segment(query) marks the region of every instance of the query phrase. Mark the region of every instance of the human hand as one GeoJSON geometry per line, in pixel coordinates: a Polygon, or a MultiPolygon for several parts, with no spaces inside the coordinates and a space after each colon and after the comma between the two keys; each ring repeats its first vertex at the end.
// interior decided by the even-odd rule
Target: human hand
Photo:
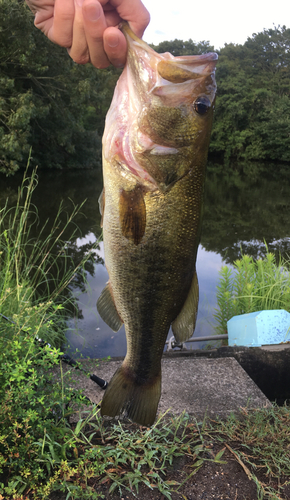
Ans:
{"type": "Polygon", "coordinates": [[[128,21],[132,31],[141,38],[150,20],[150,14],[140,0],[25,0],[29,7],[35,15],[35,26],[41,30],[50,40],[59,45],[67,48],[72,59],[79,64],[84,64],[90,62],[97,68],[104,68],[112,64],[117,67],[124,66],[126,59],[127,45],[124,35],[117,27],[122,19],[128,21]]]}

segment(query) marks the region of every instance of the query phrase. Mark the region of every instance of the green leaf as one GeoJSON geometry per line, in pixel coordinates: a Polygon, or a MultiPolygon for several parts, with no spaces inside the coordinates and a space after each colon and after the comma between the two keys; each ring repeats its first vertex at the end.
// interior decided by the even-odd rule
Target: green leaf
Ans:
{"type": "Polygon", "coordinates": [[[223,455],[226,449],[226,447],[225,447],[219,451],[216,455],[214,459],[214,462],[218,462],[223,455]]]}

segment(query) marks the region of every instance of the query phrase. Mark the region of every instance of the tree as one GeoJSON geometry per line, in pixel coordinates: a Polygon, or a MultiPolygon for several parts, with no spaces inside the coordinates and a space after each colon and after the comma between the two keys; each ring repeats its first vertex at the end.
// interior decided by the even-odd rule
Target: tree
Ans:
{"type": "MultiPolygon", "coordinates": [[[[98,70],[89,64],[84,66],[75,64],[69,57],[66,50],[53,44],[34,27],[32,14],[22,0],[0,0],[0,171],[8,175],[25,166],[30,150],[32,150],[32,166],[37,164],[41,168],[91,168],[101,165],[101,139],[106,114],[120,70],[98,70]]],[[[253,35],[242,45],[229,44],[220,50],[216,76],[218,88],[214,123],[209,155],[225,159],[228,164],[233,160],[245,160],[290,161],[290,29],[278,26],[253,35]]],[[[157,46],[151,46],[158,52],[170,52],[176,56],[192,54],[196,55],[215,50],[207,41],[197,42],[176,40],[162,42],[157,46]]]]}
{"type": "Polygon", "coordinates": [[[173,56],[194,55],[198,55],[209,52],[213,52],[214,50],[213,46],[210,46],[208,41],[203,41],[198,43],[194,42],[190,39],[186,41],[176,39],[171,41],[164,41],[156,45],[151,45],[154,50],[159,53],[170,52],[173,56]]]}
{"type": "Polygon", "coordinates": [[[9,175],[26,164],[29,151],[32,147],[32,165],[38,164],[40,168],[49,168],[95,167],[101,163],[101,137],[106,113],[117,77],[116,71],[97,70],[90,65],[82,66],[75,64],[69,57],[66,50],[53,44],[34,27],[32,14],[24,3],[17,0],[0,0],[0,171],[9,175]]]}
{"type": "Polygon", "coordinates": [[[210,148],[210,152],[227,160],[233,159],[290,161],[290,30],[284,26],[264,31],[249,38],[243,46],[230,44],[221,49],[216,73],[218,88],[215,118],[210,148]]]}

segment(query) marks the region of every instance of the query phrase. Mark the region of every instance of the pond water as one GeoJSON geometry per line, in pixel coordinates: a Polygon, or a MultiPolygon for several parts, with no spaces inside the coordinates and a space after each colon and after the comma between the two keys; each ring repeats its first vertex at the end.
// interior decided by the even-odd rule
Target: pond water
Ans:
{"type": "MultiPolygon", "coordinates": [[[[290,254],[290,191],[289,174],[287,168],[268,165],[263,167],[256,165],[243,169],[243,174],[239,173],[239,168],[230,171],[210,164],[206,183],[203,231],[197,258],[197,269],[200,291],[199,308],[195,336],[206,336],[214,333],[214,310],[216,306],[216,288],[219,270],[225,263],[231,265],[241,254],[246,252],[255,257],[262,256],[266,252],[265,241],[270,250],[285,255],[290,254]]],[[[89,244],[99,240],[101,234],[98,198],[102,188],[102,180],[101,173],[97,171],[62,171],[38,171],[39,181],[32,200],[38,211],[40,228],[44,225],[47,219],[53,222],[61,201],[66,212],[71,213],[72,207],[86,201],[76,219],[79,228],[77,233],[68,243],[71,254],[79,258],[86,252],[89,244]]],[[[69,345],[68,350],[74,357],[76,349],[85,357],[98,358],[109,356],[124,356],[126,352],[126,343],[124,327],[116,334],[99,317],[96,308],[96,302],[108,279],[108,275],[104,263],[103,246],[101,242],[95,254],[95,261],[88,267],[86,287],[74,288],[72,292],[77,298],[81,318],[71,318],[68,322],[67,340],[69,345]]],[[[10,207],[16,202],[17,191],[22,179],[22,174],[18,174],[11,178],[0,177],[0,207],[8,198],[10,207]]],[[[189,349],[206,347],[205,341],[188,345],[189,349]]],[[[44,236],[49,232],[49,223],[44,232],[44,236]]]]}

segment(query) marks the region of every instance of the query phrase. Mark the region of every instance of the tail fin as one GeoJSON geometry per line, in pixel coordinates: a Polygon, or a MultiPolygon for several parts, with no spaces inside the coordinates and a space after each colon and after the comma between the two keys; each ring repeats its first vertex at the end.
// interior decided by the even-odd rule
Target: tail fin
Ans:
{"type": "Polygon", "coordinates": [[[111,380],[105,393],[101,405],[101,414],[113,417],[119,415],[125,411],[128,417],[135,422],[145,426],[149,426],[153,424],[155,419],[158,405],[161,393],[161,370],[154,380],[144,384],[138,384],[133,376],[129,374],[127,369],[122,365],[116,372],[111,380]]]}

